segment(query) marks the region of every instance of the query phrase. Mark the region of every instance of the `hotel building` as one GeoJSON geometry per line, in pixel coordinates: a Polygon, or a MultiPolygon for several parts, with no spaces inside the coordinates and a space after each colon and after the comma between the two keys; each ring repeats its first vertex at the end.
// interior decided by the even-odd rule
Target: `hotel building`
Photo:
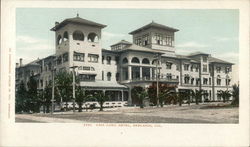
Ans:
{"type": "Polygon", "coordinates": [[[38,59],[26,65],[22,65],[22,58],[16,66],[16,87],[23,81],[26,85],[30,76],[34,75],[37,80],[39,89],[44,89],[52,78],[52,69],[55,68],[56,72],[65,71],[72,71],[71,67],[76,66],[76,75],[80,80],[80,85],[88,90],[102,90],[110,95],[110,101],[122,102],[126,102],[130,105],[132,104],[131,89],[136,86],[148,87],[156,82],[158,73],[158,79],[160,84],[166,84],[176,86],[176,91],[197,90],[202,89],[208,94],[203,97],[203,101],[207,100],[212,101],[218,101],[222,99],[217,96],[218,91],[223,90],[232,90],[231,80],[232,76],[232,63],[215,58],[209,54],[201,52],[196,52],[189,55],[179,55],[175,53],[175,33],[180,30],[165,25],[152,22],[129,33],[134,38],[132,42],[122,40],[112,45],[110,49],[103,49],[101,44],[102,34],[102,29],[108,26],[78,17],[66,19],[60,23],[56,22],[54,27],[50,30],[55,32],[55,54],[42,59],[38,59]]]}

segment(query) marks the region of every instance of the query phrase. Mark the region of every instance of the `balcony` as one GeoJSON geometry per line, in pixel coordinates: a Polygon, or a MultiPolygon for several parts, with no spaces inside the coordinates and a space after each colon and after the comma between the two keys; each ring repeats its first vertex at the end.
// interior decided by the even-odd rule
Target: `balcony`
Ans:
{"type": "MultiPolygon", "coordinates": [[[[130,80],[125,80],[120,82],[123,83],[136,83],[139,82],[137,83],[142,82],[156,82],[156,78],[154,77],[152,78],[147,77],[143,78],[134,78],[130,80]]],[[[171,79],[163,78],[159,78],[159,82],[161,82],[165,83],[163,82],[168,83],[177,83],[180,81],[177,79],[171,79]]]]}

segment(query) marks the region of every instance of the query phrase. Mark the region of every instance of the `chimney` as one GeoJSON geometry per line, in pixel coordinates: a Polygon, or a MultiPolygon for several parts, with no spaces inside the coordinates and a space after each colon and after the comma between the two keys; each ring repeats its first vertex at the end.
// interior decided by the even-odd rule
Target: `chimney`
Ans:
{"type": "Polygon", "coordinates": [[[16,63],[16,68],[18,68],[19,64],[20,63],[16,63]]]}
{"type": "Polygon", "coordinates": [[[55,22],[56,27],[59,23],[60,22],[55,22]]]}
{"type": "Polygon", "coordinates": [[[20,64],[19,62],[21,68],[22,64],[22,60],[24,59],[20,58],[19,61],[20,59],[20,64]]]}

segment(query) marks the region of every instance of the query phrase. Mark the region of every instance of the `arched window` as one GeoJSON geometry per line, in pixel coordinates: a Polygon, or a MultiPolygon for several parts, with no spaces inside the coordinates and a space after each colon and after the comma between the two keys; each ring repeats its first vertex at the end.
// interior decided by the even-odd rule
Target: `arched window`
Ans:
{"type": "Polygon", "coordinates": [[[111,64],[111,57],[109,56],[107,56],[107,64],[111,64]]]}
{"type": "Polygon", "coordinates": [[[140,63],[139,59],[137,57],[133,57],[131,61],[133,63],[140,63]]]}
{"type": "Polygon", "coordinates": [[[84,35],[80,30],[79,32],[78,30],[74,32],[73,35],[73,40],[77,40],[84,41],[84,35]]]}
{"type": "Polygon", "coordinates": [[[152,64],[155,65],[158,63],[159,66],[159,61],[156,59],[152,61],[152,64]]]}
{"type": "Polygon", "coordinates": [[[99,40],[98,36],[96,36],[98,35],[94,33],[90,33],[88,36],[88,41],[91,42],[98,42],[99,40]]]}
{"type": "Polygon", "coordinates": [[[61,44],[62,40],[62,38],[60,34],[57,38],[57,45],[61,44]]]}
{"type": "Polygon", "coordinates": [[[68,31],[64,32],[63,39],[63,41],[67,41],[68,39],[68,32],[66,32],[68,31]]]}
{"type": "Polygon", "coordinates": [[[146,58],[145,57],[142,61],[143,64],[150,64],[149,60],[146,58]]]}
{"type": "Polygon", "coordinates": [[[107,75],[107,80],[110,81],[111,81],[111,72],[108,72],[107,75]]]}
{"type": "Polygon", "coordinates": [[[122,61],[123,64],[127,64],[128,63],[128,59],[126,58],[125,57],[122,61]]]}

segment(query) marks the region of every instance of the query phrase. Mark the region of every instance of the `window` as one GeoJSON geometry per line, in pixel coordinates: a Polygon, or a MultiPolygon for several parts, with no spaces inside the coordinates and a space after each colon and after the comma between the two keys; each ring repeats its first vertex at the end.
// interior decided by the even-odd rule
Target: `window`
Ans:
{"type": "Polygon", "coordinates": [[[194,65],[191,65],[191,71],[193,71],[194,65]]]}
{"type": "Polygon", "coordinates": [[[166,79],[167,78],[169,80],[173,79],[172,78],[172,74],[171,73],[167,73],[166,79]]]}
{"type": "Polygon", "coordinates": [[[142,64],[150,64],[150,61],[146,58],[145,57],[142,61],[142,64]]]}
{"type": "Polygon", "coordinates": [[[95,77],[96,75],[82,74],[79,75],[79,80],[82,81],[95,81],[95,77]]]}
{"type": "Polygon", "coordinates": [[[124,58],[122,62],[123,64],[127,64],[128,63],[128,59],[126,58],[124,58]]]}
{"type": "Polygon", "coordinates": [[[203,56],[203,62],[207,62],[207,57],[205,56],[203,56]]]}
{"type": "Polygon", "coordinates": [[[108,72],[107,75],[107,80],[110,81],[111,81],[111,72],[108,72]]]}
{"type": "Polygon", "coordinates": [[[133,57],[131,61],[133,63],[140,63],[139,59],[137,57],[133,57]]]}
{"type": "Polygon", "coordinates": [[[68,60],[68,53],[64,53],[63,56],[63,62],[67,62],[68,60]]]}
{"type": "Polygon", "coordinates": [[[217,78],[217,85],[221,85],[221,80],[219,75],[217,78]]]}
{"type": "Polygon", "coordinates": [[[197,64],[196,68],[196,72],[200,71],[199,70],[199,66],[197,64]]]}
{"type": "Polygon", "coordinates": [[[173,40],[173,36],[166,36],[166,41],[165,39],[166,45],[171,46],[173,46],[173,42],[172,44],[173,40]]]}
{"type": "Polygon", "coordinates": [[[62,58],[63,57],[59,56],[57,58],[57,63],[58,65],[62,63],[62,58]]]}
{"type": "Polygon", "coordinates": [[[79,61],[84,62],[84,53],[82,53],[74,52],[73,57],[74,62],[75,61],[79,61]]]}
{"type": "Polygon", "coordinates": [[[187,71],[189,70],[189,64],[184,64],[184,70],[187,71]]]}
{"type": "Polygon", "coordinates": [[[186,76],[184,78],[184,82],[185,84],[189,84],[189,81],[190,77],[186,76]]]}
{"type": "Polygon", "coordinates": [[[96,33],[90,33],[88,36],[88,41],[91,42],[98,42],[99,40],[99,39],[96,33]]]}
{"type": "Polygon", "coordinates": [[[142,38],[140,37],[136,37],[135,40],[135,44],[141,46],[142,46],[142,38]]]}
{"type": "Polygon", "coordinates": [[[171,69],[172,63],[170,62],[166,62],[166,69],[171,69]]]}
{"type": "Polygon", "coordinates": [[[68,31],[64,32],[63,39],[63,41],[67,41],[68,39],[68,32],[66,32],[68,31]]]}
{"type": "Polygon", "coordinates": [[[199,85],[200,81],[200,79],[198,78],[196,78],[196,85],[199,85]]]}
{"type": "Polygon", "coordinates": [[[73,35],[73,40],[85,41],[84,40],[84,35],[80,30],[79,32],[78,30],[74,32],[73,35]]]}
{"type": "Polygon", "coordinates": [[[206,85],[207,85],[208,81],[208,79],[207,78],[203,78],[203,84],[206,85]]]}
{"type": "Polygon", "coordinates": [[[60,34],[57,38],[57,45],[61,44],[62,42],[62,38],[60,34]]]}
{"type": "Polygon", "coordinates": [[[143,44],[142,42],[143,46],[145,46],[149,44],[149,34],[145,34],[147,35],[143,35],[142,38],[143,44]]]}
{"type": "Polygon", "coordinates": [[[191,78],[191,84],[193,85],[194,82],[194,78],[191,78]]]}
{"type": "Polygon", "coordinates": [[[217,67],[216,69],[217,73],[220,73],[221,71],[221,67],[217,67]]]}
{"type": "Polygon", "coordinates": [[[203,72],[207,72],[207,65],[203,65],[203,72]]]}
{"type": "Polygon", "coordinates": [[[104,64],[104,61],[105,57],[103,55],[102,57],[102,64],[104,64]]]}
{"type": "Polygon", "coordinates": [[[99,55],[93,54],[88,54],[88,62],[98,63],[96,62],[98,62],[99,55]]]}
{"type": "Polygon", "coordinates": [[[111,57],[109,56],[107,56],[107,64],[111,64],[111,57]]]}
{"type": "Polygon", "coordinates": [[[156,33],[155,36],[155,40],[157,44],[162,45],[163,45],[163,38],[162,34],[160,34],[156,33]]]}
{"type": "Polygon", "coordinates": [[[209,85],[211,85],[211,78],[209,78],[209,85]]]}
{"type": "Polygon", "coordinates": [[[231,68],[230,70],[230,67],[225,67],[225,72],[226,74],[230,72],[231,68]]]}
{"type": "Polygon", "coordinates": [[[116,81],[119,81],[119,78],[120,74],[118,73],[116,73],[116,81]]]}
{"type": "Polygon", "coordinates": [[[230,85],[230,81],[232,80],[228,79],[224,79],[226,80],[226,84],[227,86],[230,85]]]}

